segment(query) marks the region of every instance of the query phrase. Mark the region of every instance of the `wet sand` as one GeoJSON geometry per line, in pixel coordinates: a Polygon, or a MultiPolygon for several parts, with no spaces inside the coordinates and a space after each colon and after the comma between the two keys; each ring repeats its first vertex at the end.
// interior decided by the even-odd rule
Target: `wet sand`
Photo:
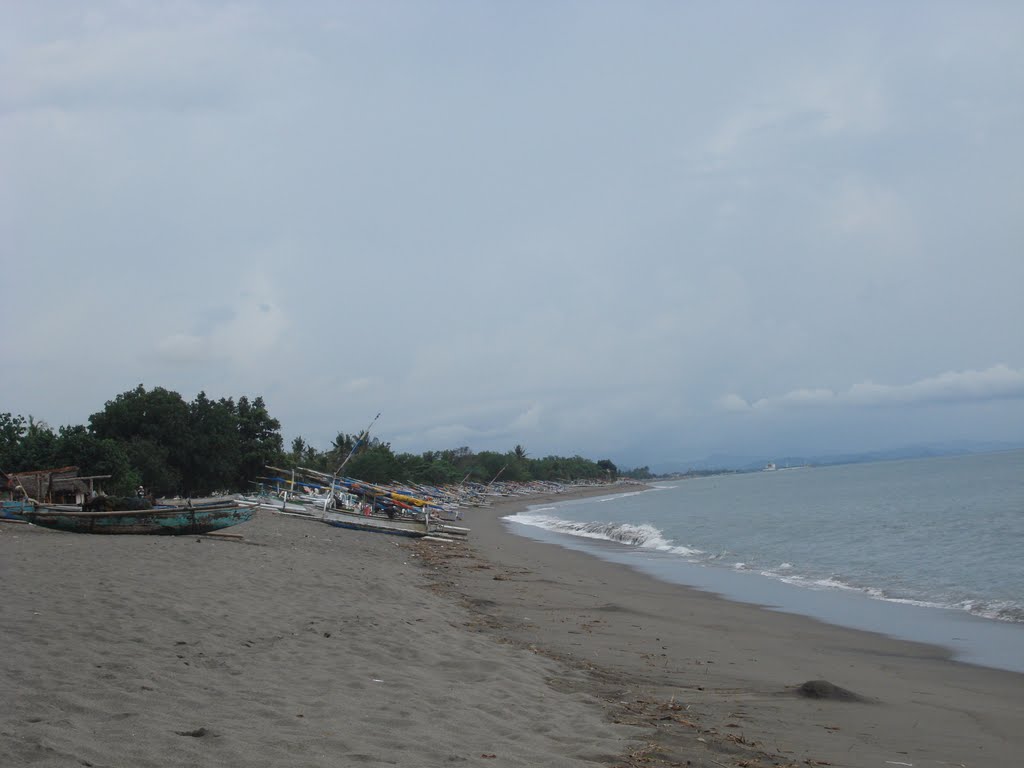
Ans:
{"type": "Polygon", "coordinates": [[[257,766],[440,765],[541,766],[630,765],[756,766],[776,764],[1017,766],[1024,749],[1024,676],[951,662],[941,649],[824,625],[661,582],[590,556],[512,535],[499,518],[528,503],[522,498],[465,514],[473,535],[467,544],[412,541],[260,512],[254,520],[228,530],[244,538],[74,535],[24,526],[0,525],[0,576],[3,580],[0,739],[0,766],[257,766]],[[822,678],[863,696],[867,702],[809,699],[796,695],[795,685],[822,678]]]}
{"type": "Polygon", "coordinates": [[[611,720],[636,723],[648,748],[639,753],[634,765],[715,765],[828,764],[840,766],[879,766],[909,764],[916,766],[1017,766],[1024,751],[1024,675],[954,662],[946,649],[830,625],[808,618],[729,601],[710,594],[656,580],[627,567],[510,533],[500,518],[528,505],[519,503],[473,515],[473,558],[435,556],[438,580],[470,606],[494,635],[519,647],[532,648],[575,669],[592,669],[593,694],[605,701],[611,720]],[[821,679],[859,695],[861,702],[800,696],[799,685],[821,679]]]}

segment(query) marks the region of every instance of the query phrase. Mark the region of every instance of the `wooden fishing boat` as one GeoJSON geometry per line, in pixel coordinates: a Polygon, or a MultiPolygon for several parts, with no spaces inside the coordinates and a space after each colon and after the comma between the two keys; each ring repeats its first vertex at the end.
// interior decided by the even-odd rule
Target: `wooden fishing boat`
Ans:
{"type": "Polygon", "coordinates": [[[25,521],[24,512],[31,512],[34,508],[34,504],[29,501],[24,501],[4,500],[0,502],[0,520],[6,520],[25,521]]]}
{"type": "Polygon", "coordinates": [[[251,520],[255,509],[232,502],[197,506],[182,506],[160,507],[142,510],[89,512],[78,509],[63,509],[39,504],[33,512],[21,512],[23,518],[34,525],[73,533],[175,535],[202,534],[236,525],[251,520]]]}
{"type": "Polygon", "coordinates": [[[348,529],[370,531],[412,537],[422,537],[434,532],[429,517],[415,517],[403,515],[397,515],[393,517],[376,514],[365,514],[358,510],[334,509],[328,509],[323,514],[322,521],[332,526],[348,529]]]}

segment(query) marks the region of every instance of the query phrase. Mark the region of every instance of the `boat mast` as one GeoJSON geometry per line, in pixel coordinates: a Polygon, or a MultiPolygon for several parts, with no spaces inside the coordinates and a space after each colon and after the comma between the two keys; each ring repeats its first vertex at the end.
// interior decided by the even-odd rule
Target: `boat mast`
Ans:
{"type": "Polygon", "coordinates": [[[485,490],[489,490],[491,486],[498,478],[504,471],[508,465],[504,465],[486,486],[485,490]]]}
{"type": "MultiPolygon", "coordinates": [[[[379,418],[382,413],[378,413],[358,437],[349,453],[334,473],[331,479],[329,491],[332,500],[333,500],[338,478],[341,474],[343,469],[368,437],[371,428],[379,418]]],[[[327,508],[330,504],[325,504],[324,515],[326,517],[327,508]]]]}
{"type": "Polygon", "coordinates": [[[379,412],[370,423],[358,437],[351,450],[342,463],[334,473],[334,477],[337,478],[341,473],[343,469],[359,448],[368,436],[370,430],[381,414],[379,412]]]}

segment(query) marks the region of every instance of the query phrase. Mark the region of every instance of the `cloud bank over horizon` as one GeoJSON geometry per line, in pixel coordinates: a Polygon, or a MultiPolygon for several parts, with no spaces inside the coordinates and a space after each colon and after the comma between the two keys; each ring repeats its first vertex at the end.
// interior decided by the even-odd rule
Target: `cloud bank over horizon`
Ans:
{"type": "Polygon", "coordinates": [[[736,394],[729,394],[719,399],[718,404],[722,410],[736,412],[797,407],[880,406],[908,406],[941,403],[965,403],[1007,399],[1024,399],[1024,370],[1014,370],[1001,363],[983,371],[951,371],[904,385],[888,385],[865,381],[852,385],[845,391],[837,392],[827,388],[799,388],[776,397],[767,397],[748,402],[736,394]]]}
{"type": "Polygon", "coordinates": [[[0,253],[10,290],[0,306],[6,328],[0,409],[58,423],[83,423],[106,402],[139,384],[214,397],[263,396],[286,435],[321,446],[380,411],[379,434],[401,451],[455,447],[601,456],[629,465],[710,453],[882,447],[916,440],[1024,440],[1023,219],[1024,166],[1024,9],[997,2],[749,6],[737,26],[734,6],[669,4],[638,10],[624,4],[369,4],[352,2],[131,4],[58,2],[8,7],[0,40],[0,219],[0,253]]]}

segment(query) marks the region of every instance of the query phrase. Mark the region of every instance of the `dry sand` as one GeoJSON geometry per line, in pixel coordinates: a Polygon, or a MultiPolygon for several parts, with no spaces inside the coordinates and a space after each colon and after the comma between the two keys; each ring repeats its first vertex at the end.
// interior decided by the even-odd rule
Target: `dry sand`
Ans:
{"type": "Polygon", "coordinates": [[[499,518],[526,504],[521,500],[466,513],[473,538],[460,545],[411,541],[260,512],[253,521],[231,529],[243,541],[195,537],[93,536],[60,533],[23,525],[0,525],[0,576],[2,580],[0,766],[585,766],[754,766],[800,764],[850,766],[1018,766],[1024,753],[1024,676],[950,662],[942,650],[826,625],[655,581],[630,569],[511,535],[499,518]],[[811,679],[825,679],[870,699],[862,702],[801,698],[794,687],[811,679]]]}

